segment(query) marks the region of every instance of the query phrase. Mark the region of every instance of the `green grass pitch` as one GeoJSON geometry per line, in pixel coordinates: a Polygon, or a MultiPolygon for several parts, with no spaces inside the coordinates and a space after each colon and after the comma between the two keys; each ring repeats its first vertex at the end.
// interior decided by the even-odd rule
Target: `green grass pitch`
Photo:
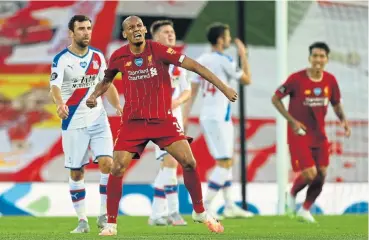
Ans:
{"type": "Polygon", "coordinates": [[[76,218],[58,217],[42,217],[38,218],[34,217],[0,217],[0,239],[24,239],[31,240],[35,239],[39,240],[46,239],[99,239],[103,238],[108,239],[155,239],[162,240],[169,239],[173,240],[186,239],[254,239],[287,240],[291,239],[302,240],[325,240],[323,239],[351,240],[368,239],[368,219],[367,215],[344,215],[340,216],[316,216],[318,224],[310,224],[286,217],[273,217],[259,216],[249,219],[229,219],[222,221],[226,231],[222,234],[209,233],[204,224],[197,224],[192,222],[190,216],[185,216],[190,225],[183,227],[158,227],[148,226],[147,221],[147,217],[133,217],[123,216],[119,218],[118,236],[114,237],[100,237],[95,223],[96,218],[89,218],[91,232],[87,234],[70,234],[69,231],[76,227],[77,222],[76,218]]]}

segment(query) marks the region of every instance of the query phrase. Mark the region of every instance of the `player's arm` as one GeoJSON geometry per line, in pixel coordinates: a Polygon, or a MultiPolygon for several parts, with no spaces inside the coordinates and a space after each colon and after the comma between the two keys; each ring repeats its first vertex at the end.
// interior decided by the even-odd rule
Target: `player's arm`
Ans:
{"type": "Polygon", "coordinates": [[[188,70],[196,73],[202,77],[204,79],[211,83],[219,89],[229,100],[233,102],[237,100],[238,96],[235,90],[231,88],[221,81],[218,77],[205,67],[196,61],[188,57],[184,57],[183,62],[182,60],[181,67],[182,67],[188,70]]]}
{"type": "Polygon", "coordinates": [[[288,112],[283,103],[282,100],[285,96],[290,95],[293,93],[293,79],[289,78],[275,93],[272,98],[272,102],[274,106],[277,110],[287,121],[292,127],[295,133],[299,135],[304,135],[306,130],[306,126],[305,126],[300,122],[298,121],[288,112]]]}
{"type": "Polygon", "coordinates": [[[341,101],[341,95],[339,87],[336,80],[334,79],[332,86],[332,93],[330,101],[333,107],[333,109],[336,115],[344,128],[345,132],[345,136],[348,137],[351,135],[351,130],[350,128],[345,114],[343,108],[341,101]]]}
{"type": "Polygon", "coordinates": [[[61,94],[61,87],[63,82],[65,65],[62,59],[54,59],[51,67],[50,86],[50,94],[54,103],[56,104],[57,108],[57,113],[60,119],[65,119],[67,118],[69,114],[69,110],[68,106],[64,103],[61,94]]]}
{"type": "MultiPolygon", "coordinates": [[[[240,40],[236,38],[235,41],[234,41],[237,47],[241,65],[242,72],[240,77],[239,78],[240,82],[245,85],[249,85],[251,82],[251,73],[249,63],[247,57],[247,49],[245,45],[240,40]]],[[[234,74],[238,74],[237,72],[234,74]]]]}
{"type": "Polygon", "coordinates": [[[104,76],[102,80],[96,85],[95,90],[86,101],[86,105],[91,108],[96,107],[97,103],[96,99],[105,93],[110,87],[116,75],[119,71],[117,67],[115,66],[114,62],[115,58],[115,54],[113,53],[110,59],[109,65],[107,69],[104,72],[104,76]]]}
{"type": "Polygon", "coordinates": [[[156,50],[161,61],[165,62],[167,64],[173,64],[179,66],[188,70],[196,73],[211,83],[219,89],[229,100],[233,102],[237,100],[237,94],[235,90],[229,87],[210,71],[205,67],[196,61],[182,54],[178,53],[172,49],[165,46],[156,42],[152,42],[152,45],[156,50]]]}
{"type": "Polygon", "coordinates": [[[115,84],[111,84],[107,91],[105,93],[106,98],[107,96],[108,101],[112,107],[113,106],[116,110],[116,113],[121,117],[123,109],[120,103],[119,93],[114,85],[115,84]]]}
{"type": "Polygon", "coordinates": [[[187,75],[185,70],[182,70],[179,80],[179,85],[181,92],[178,98],[174,99],[172,102],[172,109],[174,109],[183,104],[187,102],[191,96],[191,86],[189,80],[187,79],[187,75]]]}
{"type": "Polygon", "coordinates": [[[193,104],[195,101],[199,90],[200,84],[199,80],[198,80],[194,78],[194,79],[191,80],[191,95],[189,99],[184,106],[183,112],[183,116],[184,120],[183,119],[185,133],[186,131],[187,133],[188,120],[193,104]]]}

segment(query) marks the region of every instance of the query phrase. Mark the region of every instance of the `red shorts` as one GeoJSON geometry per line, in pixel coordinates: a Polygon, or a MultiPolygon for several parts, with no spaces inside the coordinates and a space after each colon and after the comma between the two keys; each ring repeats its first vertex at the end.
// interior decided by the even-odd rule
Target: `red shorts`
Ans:
{"type": "Polygon", "coordinates": [[[318,145],[313,147],[308,145],[305,141],[298,141],[293,141],[289,143],[289,148],[291,160],[291,164],[294,172],[298,172],[311,167],[315,166],[319,167],[320,165],[325,167],[329,165],[329,145],[326,141],[318,145]]]}
{"type": "Polygon", "coordinates": [[[165,119],[156,119],[144,120],[146,119],[128,120],[122,121],[114,147],[114,151],[125,151],[135,153],[134,159],[139,159],[147,144],[151,140],[156,144],[162,149],[167,146],[177,141],[182,140],[187,140],[191,143],[193,139],[184,135],[183,131],[180,127],[175,117],[165,119]]]}

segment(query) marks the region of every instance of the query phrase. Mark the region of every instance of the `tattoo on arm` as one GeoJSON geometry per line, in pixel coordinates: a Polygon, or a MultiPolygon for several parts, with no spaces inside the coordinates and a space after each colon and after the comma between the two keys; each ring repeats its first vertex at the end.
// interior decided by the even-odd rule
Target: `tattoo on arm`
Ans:
{"type": "Polygon", "coordinates": [[[339,119],[342,122],[346,120],[345,114],[343,110],[342,106],[340,103],[338,104],[333,107],[334,109],[334,111],[336,115],[339,119]]]}

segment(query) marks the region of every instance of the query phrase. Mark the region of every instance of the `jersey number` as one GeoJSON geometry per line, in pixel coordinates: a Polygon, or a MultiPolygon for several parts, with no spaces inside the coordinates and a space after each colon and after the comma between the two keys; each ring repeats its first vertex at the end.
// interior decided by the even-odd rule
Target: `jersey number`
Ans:
{"type": "Polygon", "coordinates": [[[212,94],[210,95],[214,96],[216,92],[217,91],[215,86],[211,83],[207,81],[202,78],[201,79],[201,86],[203,90],[203,97],[204,97],[208,94],[212,94]]]}

